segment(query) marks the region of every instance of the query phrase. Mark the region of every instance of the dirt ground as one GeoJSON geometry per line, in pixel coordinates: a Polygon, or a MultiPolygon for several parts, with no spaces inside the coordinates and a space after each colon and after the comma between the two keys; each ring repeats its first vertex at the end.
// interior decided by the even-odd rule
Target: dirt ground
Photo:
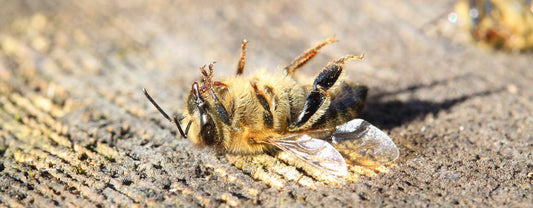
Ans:
{"type": "MultiPolygon", "coordinates": [[[[233,1],[224,3],[207,1],[122,1],[118,4],[97,0],[80,3],[73,1],[0,1],[0,201],[1,205],[15,207],[81,206],[96,207],[125,206],[224,206],[392,207],[450,206],[495,207],[533,207],[533,69],[532,53],[514,54],[479,49],[462,40],[461,33],[446,18],[455,1],[340,1],[324,3],[320,1],[276,2],[233,1]],[[305,176],[308,181],[289,178],[268,166],[275,158],[265,155],[264,167],[260,163],[234,165],[240,159],[193,147],[188,140],[179,138],[177,131],[145,100],[141,88],[146,87],[162,106],[173,112],[181,112],[190,86],[200,76],[198,67],[216,60],[216,76],[229,76],[235,72],[242,38],[249,40],[245,75],[259,68],[278,70],[307,48],[333,35],[341,41],[327,46],[297,74],[301,78],[312,78],[329,61],[347,54],[365,54],[365,61],[346,64],[345,75],[354,81],[366,84],[370,88],[367,110],[361,117],[387,132],[400,149],[400,158],[389,170],[370,177],[362,176],[355,182],[338,185],[326,184],[305,176]],[[275,179],[261,178],[259,172],[268,173],[275,179]]],[[[278,160],[277,166],[291,166],[278,160]]]]}

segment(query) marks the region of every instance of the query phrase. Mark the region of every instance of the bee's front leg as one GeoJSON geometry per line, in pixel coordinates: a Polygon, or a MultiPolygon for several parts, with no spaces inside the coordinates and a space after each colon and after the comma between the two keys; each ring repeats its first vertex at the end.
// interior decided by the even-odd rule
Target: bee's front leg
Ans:
{"type": "Polygon", "coordinates": [[[322,69],[322,70],[314,80],[313,86],[308,95],[305,102],[304,106],[295,123],[291,125],[292,130],[293,129],[299,128],[313,124],[303,125],[310,121],[314,121],[318,119],[321,115],[316,113],[321,109],[325,109],[329,106],[329,99],[327,95],[327,90],[331,88],[335,83],[338,79],[342,73],[343,69],[343,64],[350,60],[360,60],[364,57],[360,56],[348,55],[332,62],[322,69]],[[326,101],[328,104],[325,105],[326,101]]]}
{"type": "MultiPolygon", "coordinates": [[[[214,62],[213,62],[208,66],[209,68],[209,72],[206,71],[205,66],[205,65],[200,68],[203,75],[206,81],[205,80],[206,84],[202,87],[206,87],[205,91],[206,90],[209,90],[210,96],[214,99],[215,107],[217,113],[222,122],[226,124],[226,125],[230,125],[231,121],[231,119],[226,109],[221,102],[213,88],[213,84],[218,84],[220,86],[227,86],[223,83],[218,82],[216,83],[212,80],[214,68],[214,62]]],[[[200,95],[202,91],[203,88],[200,88],[194,93],[200,95]]],[[[196,90],[193,87],[193,91],[196,90]]]]}

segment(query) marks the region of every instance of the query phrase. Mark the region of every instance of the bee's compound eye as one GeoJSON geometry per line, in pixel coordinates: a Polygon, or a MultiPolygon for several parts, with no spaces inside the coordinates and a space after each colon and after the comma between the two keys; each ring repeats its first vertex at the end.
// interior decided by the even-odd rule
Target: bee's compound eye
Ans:
{"type": "Polygon", "coordinates": [[[201,131],[201,137],[205,145],[210,146],[212,146],[218,144],[217,134],[217,130],[215,125],[213,121],[210,116],[206,115],[206,119],[202,122],[201,131]]]}

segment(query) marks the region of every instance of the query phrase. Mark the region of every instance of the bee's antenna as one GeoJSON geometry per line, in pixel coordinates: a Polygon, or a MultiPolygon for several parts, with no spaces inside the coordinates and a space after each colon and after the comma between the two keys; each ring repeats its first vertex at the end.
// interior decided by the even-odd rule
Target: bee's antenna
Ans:
{"type": "Polygon", "coordinates": [[[147,98],[156,108],[165,118],[171,122],[172,122],[172,121],[166,112],[158,105],[148,93],[146,89],[144,87],[143,90],[144,94],[147,98]]]}
{"type": "Polygon", "coordinates": [[[192,122],[192,120],[189,120],[189,121],[186,127],[185,131],[185,135],[188,135],[188,133],[190,126],[192,122]]]}
{"type": "Polygon", "coordinates": [[[177,127],[181,135],[185,138],[187,138],[188,128],[189,128],[191,122],[189,122],[189,123],[186,130],[187,131],[185,134],[184,131],[182,129],[181,125],[180,125],[178,120],[178,116],[176,116],[178,115],[174,116],[174,120],[173,120],[177,127]]]}
{"type": "MultiPolygon", "coordinates": [[[[165,118],[172,123],[173,122],[175,123],[181,135],[185,138],[187,138],[187,136],[182,129],[180,124],[178,120],[178,115],[174,116],[173,121],[170,117],[153,99],[148,93],[146,89],[144,87],[143,90],[144,94],[147,98],[165,118]]],[[[188,126],[191,124],[189,122],[189,124],[188,126]]],[[[188,127],[186,128],[188,129],[188,127]]]]}

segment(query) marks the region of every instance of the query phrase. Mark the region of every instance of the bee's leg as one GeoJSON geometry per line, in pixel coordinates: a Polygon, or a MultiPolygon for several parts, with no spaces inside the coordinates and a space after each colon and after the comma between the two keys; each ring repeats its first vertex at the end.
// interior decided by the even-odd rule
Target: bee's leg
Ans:
{"type": "Polygon", "coordinates": [[[261,105],[265,111],[263,111],[263,120],[267,128],[273,128],[273,115],[270,109],[270,104],[265,95],[263,91],[259,90],[255,81],[250,81],[250,83],[253,88],[255,92],[256,97],[261,105]]]}
{"type": "MultiPolygon", "coordinates": [[[[227,88],[228,86],[228,85],[219,81],[213,81],[212,84],[212,86],[219,87],[223,87],[227,88]]],[[[203,93],[207,91],[210,87],[210,85],[204,85],[199,88],[199,89],[201,93],[203,93]]]]}
{"type": "MultiPolygon", "coordinates": [[[[220,101],[218,97],[213,89],[213,82],[211,78],[212,78],[213,72],[214,71],[213,66],[214,62],[209,65],[209,73],[206,72],[205,67],[205,66],[201,67],[202,72],[206,78],[207,85],[209,89],[208,89],[212,98],[214,99],[215,107],[216,110],[219,117],[225,124],[230,125],[230,120],[229,115],[226,109],[220,101]]],[[[197,90],[201,92],[202,87],[197,90]]],[[[218,82],[219,83],[223,85],[225,85],[225,84],[218,82]]]]}
{"type": "Polygon", "coordinates": [[[241,46],[241,51],[240,58],[238,63],[236,75],[241,75],[243,73],[244,65],[245,67],[246,57],[246,50],[247,40],[243,40],[241,46]]]}
{"type": "Polygon", "coordinates": [[[321,115],[315,115],[320,109],[324,109],[328,107],[328,105],[323,105],[326,101],[329,102],[329,99],[327,95],[327,90],[331,88],[335,83],[338,79],[341,74],[343,69],[343,65],[346,61],[353,60],[361,60],[363,56],[348,55],[332,62],[322,69],[322,70],[315,79],[313,86],[309,93],[307,97],[303,108],[299,116],[297,121],[290,128],[297,128],[301,127],[306,123],[314,116],[315,116],[314,120],[318,119],[321,115]]]}
{"type": "Polygon", "coordinates": [[[225,124],[230,125],[230,120],[229,115],[226,109],[220,101],[217,96],[213,89],[211,87],[210,92],[210,94],[213,99],[214,99],[215,107],[216,110],[219,117],[225,124]]]}
{"type": "Polygon", "coordinates": [[[290,75],[292,76],[296,70],[304,65],[316,55],[322,47],[326,45],[337,41],[337,40],[334,36],[333,38],[329,38],[314,47],[309,49],[293,60],[290,64],[285,67],[284,68],[285,72],[290,75]]]}

